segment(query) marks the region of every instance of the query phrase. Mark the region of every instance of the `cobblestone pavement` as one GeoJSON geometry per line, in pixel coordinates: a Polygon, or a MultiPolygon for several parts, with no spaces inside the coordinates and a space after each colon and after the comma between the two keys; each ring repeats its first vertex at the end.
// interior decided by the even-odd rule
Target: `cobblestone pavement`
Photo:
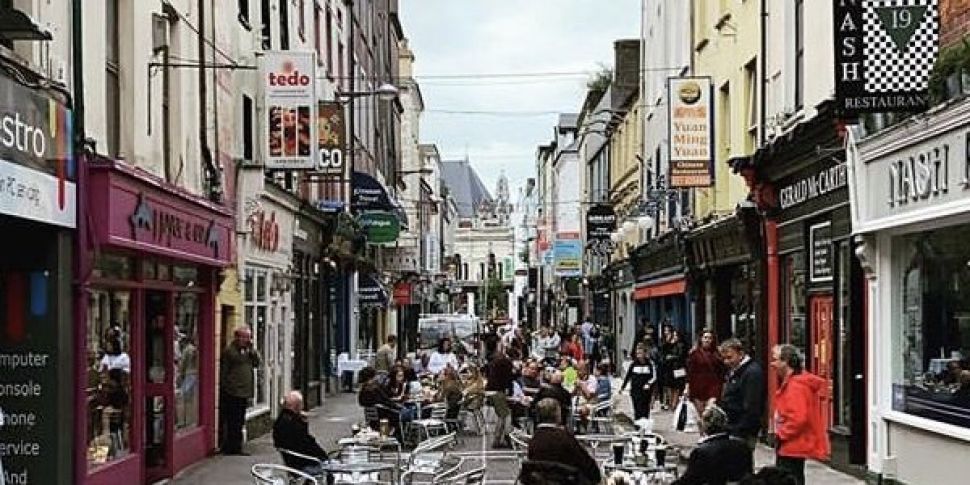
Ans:
{"type": "MultiPolygon", "coordinates": [[[[226,456],[216,455],[197,464],[184,471],[171,482],[178,484],[252,484],[250,469],[254,463],[281,463],[278,453],[273,449],[271,435],[265,435],[246,443],[245,449],[251,456],[226,456]]],[[[349,435],[351,424],[361,420],[362,414],[356,403],[356,395],[342,393],[328,398],[323,406],[310,411],[310,423],[311,431],[326,449],[336,449],[336,440],[349,435]]],[[[503,452],[504,458],[497,456],[490,448],[491,437],[465,434],[455,451],[465,459],[463,470],[484,466],[490,483],[512,483],[518,472],[518,462],[503,452]]],[[[699,436],[695,433],[670,432],[672,412],[656,410],[653,414],[656,431],[666,437],[670,443],[682,448],[685,458],[699,436]]],[[[806,483],[819,485],[838,484],[863,484],[862,480],[839,472],[821,463],[809,462],[806,466],[806,483]]],[[[760,444],[755,455],[756,467],[773,464],[775,455],[769,447],[760,444]]],[[[630,399],[627,395],[619,396],[617,412],[623,417],[632,415],[630,399]]],[[[618,380],[613,389],[619,389],[618,380]]]]}

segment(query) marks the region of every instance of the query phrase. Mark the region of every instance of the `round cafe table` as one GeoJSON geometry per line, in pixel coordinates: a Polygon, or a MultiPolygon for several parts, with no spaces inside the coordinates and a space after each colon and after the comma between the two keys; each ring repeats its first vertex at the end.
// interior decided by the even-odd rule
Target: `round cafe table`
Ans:
{"type": "Polygon", "coordinates": [[[596,455],[597,449],[600,445],[605,443],[611,445],[614,443],[622,443],[624,444],[631,443],[631,438],[627,436],[607,434],[580,434],[574,436],[579,442],[587,444],[593,452],[594,456],[596,455]]]}
{"type": "Polygon", "coordinates": [[[350,475],[353,482],[362,482],[362,475],[377,473],[394,470],[396,465],[391,463],[375,462],[347,463],[337,462],[325,462],[321,467],[323,471],[333,474],[350,475]]]}

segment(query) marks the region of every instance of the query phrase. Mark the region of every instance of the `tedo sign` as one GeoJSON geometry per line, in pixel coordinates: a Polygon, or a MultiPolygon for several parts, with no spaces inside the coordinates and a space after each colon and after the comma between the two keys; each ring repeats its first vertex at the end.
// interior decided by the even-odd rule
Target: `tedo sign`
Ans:
{"type": "Polygon", "coordinates": [[[278,250],[279,246],[280,232],[279,225],[276,220],[276,215],[275,211],[270,213],[268,218],[265,211],[259,210],[250,217],[250,228],[253,244],[256,248],[266,251],[274,252],[278,250]]]}

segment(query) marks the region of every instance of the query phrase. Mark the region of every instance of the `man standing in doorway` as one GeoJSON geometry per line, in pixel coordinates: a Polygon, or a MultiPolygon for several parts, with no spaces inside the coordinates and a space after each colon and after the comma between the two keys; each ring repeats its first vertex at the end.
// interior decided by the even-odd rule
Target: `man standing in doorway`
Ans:
{"type": "Polygon", "coordinates": [[[252,330],[247,326],[239,326],[234,333],[234,339],[221,354],[220,366],[220,448],[222,453],[228,455],[247,455],[242,450],[242,430],[245,420],[245,412],[250,400],[254,397],[254,372],[261,364],[261,358],[258,353],[252,346],[252,330]]]}
{"type": "Polygon", "coordinates": [[[728,429],[731,435],[743,439],[751,450],[755,449],[765,409],[765,377],[761,366],[747,355],[741,342],[734,337],[723,342],[719,347],[722,360],[729,370],[727,381],[724,386],[723,393],[718,405],[728,414],[728,429]]]}

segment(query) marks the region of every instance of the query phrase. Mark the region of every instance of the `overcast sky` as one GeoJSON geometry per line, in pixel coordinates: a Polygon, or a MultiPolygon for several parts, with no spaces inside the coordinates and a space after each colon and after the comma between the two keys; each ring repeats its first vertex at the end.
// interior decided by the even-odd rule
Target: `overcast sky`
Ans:
{"type": "Polygon", "coordinates": [[[530,77],[484,77],[444,78],[435,76],[518,73],[572,73],[597,71],[601,65],[613,66],[613,40],[639,37],[639,0],[400,0],[401,17],[405,33],[416,56],[415,75],[420,83],[426,110],[421,121],[421,143],[436,143],[444,160],[462,159],[466,154],[493,195],[496,180],[502,171],[509,177],[513,203],[519,186],[534,175],[534,156],[537,145],[552,141],[555,114],[528,115],[456,114],[441,111],[556,112],[577,112],[585,95],[586,74],[553,75],[530,77]]]}

